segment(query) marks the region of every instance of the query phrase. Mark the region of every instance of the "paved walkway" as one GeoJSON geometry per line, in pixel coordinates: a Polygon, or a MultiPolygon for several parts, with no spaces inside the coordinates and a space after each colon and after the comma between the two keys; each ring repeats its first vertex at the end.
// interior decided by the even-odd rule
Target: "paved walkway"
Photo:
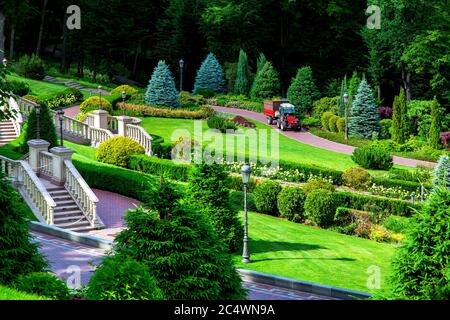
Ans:
{"type": "MultiPolygon", "coordinates": [[[[41,245],[40,251],[47,256],[52,271],[59,277],[65,280],[72,279],[71,284],[76,274],[75,272],[80,272],[80,284],[87,284],[92,274],[92,273],[106,255],[104,250],[90,247],[73,242],[61,239],[35,232],[32,235],[35,241],[41,245]]],[[[243,286],[249,290],[249,300],[332,300],[332,298],[293,290],[279,288],[271,286],[256,283],[244,282],[243,286]]]]}
{"type": "MultiPolygon", "coordinates": [[[[289,131],[282,131],[277,129],[280,133],[287,137],[309,145],[335,152],[351,155],[355,148],[351,146],[334,142],[318,137],[306,131],[299,132],[289,131]]],[[[217,106],[213,108],[220,112],[224,112],[236,115],[240,115],[253,120],[267,124],[266,116],[261,113],[246,110],[222,107],[217,106]]],[[[394,156],[393,161],[395,164],[414,167],[418,165],[433,167],[436,165],[435,163],[412,159],[405,158],[394,156]]]]}

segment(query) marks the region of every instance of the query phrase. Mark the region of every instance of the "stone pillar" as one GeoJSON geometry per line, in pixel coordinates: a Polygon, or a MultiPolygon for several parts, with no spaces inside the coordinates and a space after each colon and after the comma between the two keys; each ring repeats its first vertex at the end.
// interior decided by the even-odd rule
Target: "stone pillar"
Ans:
{"type": "Polygon", "coordinates": [[[131,117],[123,116],[120,116],[116,117],[118,121],[118,135],[121,136],[126,136],[126,128],[127,124],[131,124],[133,120],[131,117]]]}
{"type": "Polygon", "coordinates": [[[55,184],[63,186],[65,182],[65,167],[64,160],[68,159],[70,160],[71,159],[74,152],[72,149],[65,147],[55,147],[50,150],[50,151],[53,155],[53,175],[52,182],[55,184]]]}
{"type": "Polygon", "coordinates": [[[37,173],[39,173],[40,163],[39,156],[40,152],[47,151],[50,145],[50,143],[44,140],[38,139],[32,139],[34,140],[29,140],[27,143],[29,147],[29,163],[33,170],[37,173]]]}
{"type": "Polygon", "coordinates": [[[95,128],[108,129],[108,112],[104,110],[94,110],[92,113],[92,114],[94,118],[94,126],[95,128]]]}

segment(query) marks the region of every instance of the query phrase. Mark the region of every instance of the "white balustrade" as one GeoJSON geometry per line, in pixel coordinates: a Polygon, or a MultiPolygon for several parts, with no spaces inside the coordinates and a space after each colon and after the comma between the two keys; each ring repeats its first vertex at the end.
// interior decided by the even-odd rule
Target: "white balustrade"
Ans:
{"type": "Polygon", "coordinates": [[[91,224],[91,226],[95,226],[98,199],[94,193],[73,165],[71,161],[67,159],[64,161],[65,169],[65,188],[71,195],[83,212],[91,224]]]}
{"type": "Polygon", "coordinates": [[[91,146],[92,146],[96,148],[102,143],[108,140],[109,139],[114,137],[114,135],[111,131],[103,129],[91,127],[89,127],[89,131],[90,133],[89,137],[91,141],[91,146]]]}
{"type": "Polygon", "coordinates": [[[37,103],[30,101],[22,97],[16,97],[16,100],[18,104],[19,108],[21,114],[24,119],[27,119],[32,110],[38,105],[37,103]]]}
{"type": "Polygon", "coordinates": [[[39,168],[38,173],[45,176],[49,178],[53,178],[53,154],[49,152],[44,151],[40,151],[42,152],[39,152],[39,168]]]}
{"type": "Polygon", "coordinates": [[[137,142],[144,147],[145,151],[145,154],[151,156],[152,154],[152,138],[145,130],[145,129],[139,126],[131,124],[126,125],[126,136],[137,142]]]}
{"type": "MultiPolygon", "coordinates": [[[[89,139],[89,127],[88,125],[84,123],[69,117],[63,116],[62,126],[63,132],[64,133],[69,134],[73,136],[82,138],[87,139],[89,139]]],[[[56,116],[55,125],[58,129],[60,127],[59,120],[57,122],[57,114],[56,116]]]]}
{"type": "Polygon", "coordinates": [[[108,116],[108,130],[109,130],[114,133],[117,133],[118,131],[118,120],[117,118],[112,116],[108,116]]]}
{"type": "Polygon", "coordinates": [[[0,168],[15,184],[19,186],[40,212],[47,224],[53,225],[54,211],[56,204],[29,164],[25,161],[20,160],[16,161],[10,159],[2,156],[0,156],[0,168]]]}
{"type": "Polygon", "coordinates": [[[94,125],[94,116],[92,114],[88,114],[85,119],[84,122],[86,124],[91,127],[95,126],[94,125]]]}

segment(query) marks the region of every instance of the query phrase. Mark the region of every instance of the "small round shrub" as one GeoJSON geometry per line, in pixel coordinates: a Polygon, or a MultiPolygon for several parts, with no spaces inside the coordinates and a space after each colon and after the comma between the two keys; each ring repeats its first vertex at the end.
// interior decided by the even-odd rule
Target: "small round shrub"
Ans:
{"type": "Polygon", "coordinates": [[[217,129],[221,131],[222,133],[226,133],[227,130],[236,130],[237,128],[236,124],[232,121],[231,121],[224,117],[220,116],[214,115],[207,120],[208,127],[211,129],[217,129]]]}
{"type": "Polygon", "coordinates": [[[53,299],[62,300],[67,300],[70,294],[69,289],[63,281],[58,278],[54,275],[46,272],[33,272],[26,275],[20,276],[15,283],[14,286],[17,290],[46,297],[53,299]]]}
{"type": "Polygon", "coordinates": [[[269,214],[277,216],[278,215],[277,204],[277,199],[278,195],[281,191],[281,187],[280,184],[274,181],[266,180],[256,187],[253,193],[256,208],[258,212],[269,214]]]}
{"type": "Polygon", "coordinates": [[[345,118],[341,117],[337,120],[336,125],[337,129],[339,133],[345,133],[345,118]]]}
{"type": "Polygon", "coordinates": [[[339,117],[335,115],[334,115],[329,118],[329,120],[328,127],[331,132],[338,132],[337,123],[337,122],[339,119],[339,117]]]}
{"type": "Polygon", "coordinates": [[[331,98],[327,97],[325,97],[318,100],[313,103],[313,116],[319,118],[326,112],[330,112],[334,114],[338,112],[338,97],[331,98]]]}
{"type": "Polygon", "coordinates": [[[75,97],[76,99],[76,101],[82,101],[84,97],[82,92],[79,89],[71,87],[65,88],[62,92],[63,95],[71,95],[75,97]]]}
{"type": "Polygon", "coordinates": [[[277,206],[279,211],[281,215],[291,221],[299,222],[304,219],[304,204],[306,197],[306,195],[301,188],[293,187],[284,187],[278,195],[277,206]]]}
{"type": "Polygon", "coordinates": [[[119,166],[126,167],[128,164],[129,157],[134,154],[144,154],[146,149],[138,143],[127,137],[114,137],[100,144],[100,145],[96,151],[96,158],[98,161],[119,166]]]}
{"type": "Polygon", "coordinates": [[[371,177],[369,173],[365,170],[361,168],[349,168],[345,172],[344,171],[342,176],[344,183],[344,185],[358,190],[366,190],[371,177]]]}
{"type": "Polygon", "coordinates": [[[128,98],[138,93],[139,91],[136,89],[128,85],[120,85],[111,91],[110,94],[117,94],[122,95],[122,91],[125,91],[127,98],[128,98]]]}
{"type": "Polygon", "coordinates": [[[323,189],[331,191],[335,191],[335,188],[332,183],[328,182],[321,178],[311,178],[303,187],[303,193],[308,194],[315,190],[319,189],[323,189]]]}
{"type": "Polygon", "coordinates": [[[112,107],[111,103],[104,98],[102,96],[101,100],[99,96],[94,96],[87,98],[80,106],[80,113],[85,114],[87,114],[95,110],[101,109],[100,108],[100,103],[102,109],[110,113],[112,113],[112,107]]]}
{"type": "Polygon", "coordinates": [[[324,112],[321,117],[321,119],[322,127],[327,130],[329,130],[329,119],[335,115],[331,112],[324,112]]]}
{"type": "Polygon", "coordinates": [[[379,242],[386,242],[390,241],[391,237],[391,235],[389,231],[384,227],[380,225],[373,225],[371,229],[369,238],[372,240],[379,242]]]}
{"type": "Polygon", "coordinates": [[[163,295],[161,291],[157,285],[157,281],[151,275],[145,265],[132,259],[123,259],[119,256],[105,258],[102,263],[95,271],[90,280],[86,295],[88,299],[93,300],[161,300],[163,295]]]}
{"type": "Polygon", "coordinates": [[[322,189],[318,189],[313,191],[307,195],[304,208],[305,208],[305,217],[317,224],[319,227],[326,228],[331,226],[333,222],[336,211],[339,206],[339,203],[334,196],[334,193],[331,191],[322,189]]]}
{"type": "Polygon", "coordinates": [[[354,162],[358,164],[362,167],[366,169],[373,169],[386,170],[390,169],[393,165],[393,158],[388,150],[380,146],[374,145],[369,145],[359,148],[355,149],[351,157],[354,162]]]}
{"type": "Polygon", "coordinates": [[[21,96],[27,95],[31,90],[29,84],[23,81],[9,80],[5,83],[5,87],[3,90],[7,92],[11,92],[16,95],[21,96]]]}
{"type": "Polygon", "coordinates": [[[381,139],[389,139],[391,138],[391,134],[392,120],[390,119],[384,119],[380,121],[380,128],[381,126],[380,135],[381,139]]]}

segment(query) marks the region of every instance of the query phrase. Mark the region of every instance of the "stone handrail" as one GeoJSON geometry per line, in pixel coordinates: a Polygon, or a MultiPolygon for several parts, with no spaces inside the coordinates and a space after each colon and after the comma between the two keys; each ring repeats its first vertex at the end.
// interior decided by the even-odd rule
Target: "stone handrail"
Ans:
{"type": "Polygon", "coordinates": [[[69,192],[78,205],[82,210],[84,214],[94,228],[97,214],[97,204],[99,200],[95,194],[88,185],[73,165],[71,160],[64,160],[65,168],[65,176],[66,180],[65,185],[66,190],[69,192]]]}
{"type": "Polygon", "coordinates": [[[153,139],[145,130],[145,129],[139,126],[131,124],[127,124],[126,127],[126,136],[137,142],[144,147],[145,151],[145,154],[151,156],[152,154],[152,139],[153,139]]]}
{"type": "Polygon", "coordinates": [[[88,114],[87,116],[86,114],[86,117],[84,121],[85,124],[91,127],[95,126],[94,125],[94,118],[92,114],[88,114]]]}
{"type": "Polygon", "coordinates": [[[49,152],[43,151],[39,153],[39,166],[38,173],[50,178],[53,177],[53,154],[49,152]]]}
{"type": "Polygon", "coordinates": [[[16,100],[18,104],[20,112],[21,113],[23,118],[26,119],[27,119],[32,110],[37,106],[38,106],[38,104],[32,101],[26,99],[22,97],[16,97],[16,100]]]}
{"type": "MultiPolygon", "coordinates": [[[[82,138],[89,139],[89,126],[86,124],[82,122],[66,116],[63,116],[62,126],[63,130],[64,133],[68,133],[74,136],[82,138]]],[[[57,113],[53,111],[52,113],[56,129],[57,128],[61,127],[60,126],[57,113]]]]}
{"type": "Polygon", "coordinates": [[[22,187],[22,189],[37,208],[48,225],[53,225],[54,211],[56,204],[42,183],[36,175],[30,165],[25,161],[20,160],[16,161],[10,159],[2,156],[0,156],[0,169],[16,184],[22,187]]]}
{"type": "Polygon", "coordinates": [[[118,121],[116,117],[112,116],[108,116],[108,130],[109,130],[114,133],[117,133],[118,131],[118,121]]]}
{"type": "Polygon", "coordinates": [[[89,137],[91,141],[91,146],[96,148],[102,143],[108,140],[109,139],[114,137],[114,135],[111,131],[104,129],[89,127],[90,134],[89,137]]]}

